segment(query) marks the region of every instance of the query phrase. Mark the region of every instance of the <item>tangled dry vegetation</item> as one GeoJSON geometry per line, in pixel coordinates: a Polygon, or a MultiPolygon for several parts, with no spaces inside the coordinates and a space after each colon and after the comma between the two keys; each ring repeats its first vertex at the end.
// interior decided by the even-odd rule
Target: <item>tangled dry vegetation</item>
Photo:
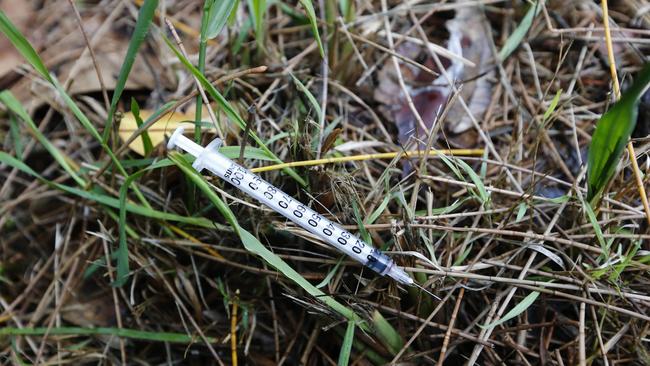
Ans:
{"type": "MultiPolygon", "coordinates": [[[[119,81],[139,13],[154,1],[55,2],[0,2],[7,17],[27,37],[59,85],[25,62],[6,37],[0,40],[2,60],[0,126],[2,148],[0,208],[0,363],[86,364],[387,364],[648,364],[650,320],[648,224],[627,154],[621,159],[618,172],[594,211],[586,203],[585,160],[595,123],[610,106],[613,88],[600,4],[584,0],[537,2],[489,0],[448,2],[348,1],[240,1],[221,32],[208,40],[201,58],[202,1],[161,1],[127,78],[119,81]],[[234,160],[245,145],[243,165],[252,168],[274,163],[421,149],[484,149],[482,155],[429,155],[422,159],[369,159],[261,172],[265,179],[385,250],[436,298],[369,272],[280,216],[214,177],[199,178],[186,169],[184,156],[169,154],[158,141],[173,128],[167,115],[139,141],[140,154],[123,143],[139,126],[130,112],[139,109],[145,123],[174,108],[180,120],[193,120],[200,109],[203,145],[221,133],[234,160]],[[205,65],[203,73],[229,103],[230,109],[203,83],[213,116],[197,96],[197,81],[174,49],[178,47],[162,17],[168,17],[179,34],[190,63],[205,65]],[[111,118],[111,96],[118,93],[115,118],[111,118]],[[323,47],[315,41],[312,25],[317,26],[323,47]],[[246,124],[263,146],[244,132],[246,124]],[[310,5],[319,20],[311,25],[310,5]],[[119,124],[122,115],[136,122],[119,124]]],[[[624,0],[609,5],[615,66],[624,91],[649,54],[650,14],[644,0],[624,0]]],[[[633,141],[641,170],[648,174],[648,100],[645,96],[633,141]]]]}

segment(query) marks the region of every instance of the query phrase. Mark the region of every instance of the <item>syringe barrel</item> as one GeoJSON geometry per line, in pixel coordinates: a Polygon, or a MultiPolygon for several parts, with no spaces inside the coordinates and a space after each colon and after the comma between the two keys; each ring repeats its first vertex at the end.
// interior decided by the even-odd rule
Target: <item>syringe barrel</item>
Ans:
{"type": "Polygon", "coordinates": [[[388,275],[405,284],[411,284],[412,280],[401,268],[397,267],[391,258],[364,242],[359,238],[300,202],[287,195],[279,189],[217,151],[222,142],[217,139],[204,148],[184,136],[179,128],[170,139],[168,149],[177,146],[197,157],[192,166],[198,171],[206,169],[280,214],[362,264],[370,268],[381,275],[388,275]]]}

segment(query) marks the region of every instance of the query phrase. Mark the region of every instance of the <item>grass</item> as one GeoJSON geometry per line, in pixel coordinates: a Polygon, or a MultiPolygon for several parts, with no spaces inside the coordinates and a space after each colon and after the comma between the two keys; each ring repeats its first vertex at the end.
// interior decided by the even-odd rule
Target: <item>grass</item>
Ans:
{"type": "MultiPolygon", "coordinates": [[[[424,44],[445,45],[449,35],[444,24],[458,11],[472,10],[472,3],[418,3],[407,8],[398,2],[320,1],[206,1],[202,3],[135,1],[136,7],[113,0],[79,8],[88,42],[69,13],[69,4],[35,8],[28,33],[12,11],[0,12],[0,30],[26,63],[9,76],[0,75],[0,219],[0,360],[18,364],[62,363],[333,364],[536,364],[620,363],[647,352],[648,256],[644,243],[649,239],[640,188],[646,185],[647,136],[633,135],[639,164],[620,164],[637,122],[637,103],[647,88],[650,71],[630,55],[648,51],[642,37],[628,21],[635,14],[619,3],[603,15],[608,29],[584,31],[582,19],[601,19],[592,8],[548,2],[495,3],[477,8],[485,16],[481,35],[489,37],[499,64],[481,62],[477,78],[492,80],[485,112],[475,112],[476,127],[456,135],[450,132],[458,116],[442,105],[432,129],[417,134],[423,141],[398,145],[396,122],[407,109],[403,95],[408,91],[417,107],[432,89],[427,71],[437,62],[424,44]],[[204,127],[216,122],[227,145],[219,151],[238,160],[265,179],[382,250],[441,300],[372,273],[218,178],[193,170],[190,156],[166,150],[148,137],[152,123],[174,109],[191,115],[195,141],[205,144],[215,136],[204,127]],[[114,135],[121,112],[134,113],[146,155],[140,158],[114,135]],[[168,40],[163,13],[179,32],[185,51],[168,40]],[[102,73],[112,97],[107,109],[95,78],[102,73]],[[610,105],[609,78],[618,95],[617,71],[624,82],[619,101],[610,105]],[[214,115],[206,122],[199,87],[205,91],[214,115]],[[90,46],[97,56],[97,68],[80,54],[90,46]],[[400,77],[403,82],[388,92],[381,83],[400,77]],[[386,25],[394,36],[394,46],[378,33],[386,25]],[[391,74],[395,54],[401,75],[391,74]],[[607,54],[597,46],[605,33],[607,54]],[[150,118],[139,118],[143,110],[154,111],[150,118]],[[610,36],[627,38],[614,44],[610,36]]],[[[474,79],[458,78],[460,90],[471,90],[474,79]]],[[[470,97],[450,96],[452,102],[462,99],[474,110],[470,97]]]]}

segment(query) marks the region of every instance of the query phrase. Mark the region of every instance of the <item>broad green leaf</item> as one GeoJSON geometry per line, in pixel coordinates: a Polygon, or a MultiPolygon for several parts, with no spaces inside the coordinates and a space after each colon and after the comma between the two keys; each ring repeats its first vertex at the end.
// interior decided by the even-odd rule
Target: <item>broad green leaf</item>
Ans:
{"type": "Polygon", "coordinates": [[[207,28],[204,36],[208,39],[213,39],[221,32],[231,14],[235,11],[235,5],[239,2],[236,0],[208,0],[208,2],[212,2],[208,14],[207,28]]]}
{"type": "Polygon", "coordinates": [[[376,334],[381,341],[387,348],[391,354],[395,355],[403,348],[404,342],[400,334],[396,330],[383,316],[378,310],[374,310],[372,317],[372,326],[376,334]]]}
{"type": "Polygon", "coordinates": [[[119,101],[127,81],[130,72],[134,63],[138,50],[145,39],[147,33],[151,24],[158,4],[158,0],[146,0],[140,9],[134,31],[128,46],[125,58],[122,64],[114,90],[104,132],[102,142],[107,143],[110,132],[112,128],[113,118],[119,101]]]}
{"type": "Polygon", "coordinates": [[[522,313],[532,305],[540,294],[540,292],[534,291],[528,295],[519,303],[507,313],[500,319],[490,324],[483,326],[479,326],[482,328],[489,329],[504,323],[509,320],[517,316],[522,313]]]}
{"type": "Polygon", "coordinates": [[[623,93],[621,99],[610,108],[598,121],[588,152],[588,169],[587,173],[588,189],[587,199],[591,204],[595,205],[614,174],[623,152],[637,121],[639,100],[641,96],[650,84],[650,63],[647,63],[639,73],[631,87],[623,93]]]}
{"type": "Polygon", "coordinates": [[[5,35],[14,46],[21,54],[34,68],[44,79],[51,82],[51,77],[48,70],[36,52],[27,40],[13,24],[2,10],[0,10],[0,31],[5,34],[5,35]]]}
{"type": "Polygon", "coordinates": [[[348,366],[354,337],[355,323],[352,321],[348,321],[346,330],[339,354],[338,362],[338,366],[348,366]]]}
{"type": "Polygon", "coordinates": [[[500,61],[504,61],[509,56],[518,48],[531,26],[536,15],[540,13],[541,7],[538,2],[533,3],[520,23],[508,38],[499,52],[498,57],[500,61]]]}

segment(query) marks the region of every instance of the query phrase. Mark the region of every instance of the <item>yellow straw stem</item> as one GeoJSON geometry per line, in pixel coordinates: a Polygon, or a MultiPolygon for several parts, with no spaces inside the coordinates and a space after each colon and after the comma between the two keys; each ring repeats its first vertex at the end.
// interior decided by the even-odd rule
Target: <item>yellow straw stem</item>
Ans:
{"type": "Polygon", "coordinates": [[[358,155],[302,161],[284,163],[250,169],[253,172],[262,172],[269,171],[291,167],[308,166],[354,161],[378,159],[392,159],[400,155],[404,158],[415,158],[423,156],[427,154],[431,156],[435,156],[440,154],[447,155],[480,156],[484,154],[484,149],[446,149],[444,150],[416,151],[406,151],[358,155]]]}

